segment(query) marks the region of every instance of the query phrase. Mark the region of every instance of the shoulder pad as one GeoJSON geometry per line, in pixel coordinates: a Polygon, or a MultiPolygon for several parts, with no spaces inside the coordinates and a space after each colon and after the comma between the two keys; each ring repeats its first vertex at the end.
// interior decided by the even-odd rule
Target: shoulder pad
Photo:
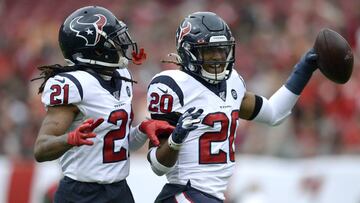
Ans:
{"type": "Polygon", "coordinates": [[[184,95],[182,90],[175,80],[171,77],[167,75],[159,75],[154,77],[149,85],[147,93],[147,99],[148,109],[151,114],[153,113],[157,114],[159,113],[163,114],[171,112],[181,108],[184,104],[184,95]]]}
{"type": "Polygon", "coordinates": [[[63,105],[77,103],[81,101],[83,97],[83,92],[82,87],[80,83],[73,75],[65,73],[61,73],[63,74],[56,75],[55,77],[49,78],[45,85],[44,90],[42,94],[42,102],[47,106],[63,105]]]}

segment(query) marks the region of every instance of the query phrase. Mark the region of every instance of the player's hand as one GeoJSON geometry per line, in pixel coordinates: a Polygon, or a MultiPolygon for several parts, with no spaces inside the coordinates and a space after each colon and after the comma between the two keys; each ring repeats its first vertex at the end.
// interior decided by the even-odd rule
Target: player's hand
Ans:
{"type": "Polygon", "coordinates": [[[313,48],[312,48],[306,52],[302,57],[296,66],[298,66],[295,68],[304,69],[306,71],[312,72],[316,70],[318,68],[317,66],[317,62],[318,56],[313,48]]]}
{"type": "Polygon", "coordinates": [[[158,138],[158,135],[163,134],[171,134],[173,131],[175,127],[171,126],[168,122],[164,121],[158,120],[149,119],[142,122],[141,123],[139,126],[139,130],[144,133],[146,134],[149,139],[155,146],[159,146],[160,144],[160,142],[158,138]]]}
{"type": "Polygon", "coordinates": [[[179,118],[178,122],[174,131],[169,139],[169,145],[174,149],[178,149],[179,147],[183,142],[186,138],[190,131],[191,131],[197,128],[198,126],[194,125],[200,123],[200,121],[199,116],[203,113],[203,109],[199,109],[195,112],[193,113],[196,107],[192,107],[185,111],[183,115],[179,118]]]}
{"type": "Polygon", "coordinates": [[[91,138],[97,137],[96,136],[96,134],[92,131],[101,124],[104,120],[103,118],[100,118],[95,121],[92,119],[88,119],[85,121],[78,127],[73,131],[68,133],[67,139],[67,143],[70,145],[74,146],[89,145],[93,145],[93,142],[89,140],[86,139],[91,138]]]}

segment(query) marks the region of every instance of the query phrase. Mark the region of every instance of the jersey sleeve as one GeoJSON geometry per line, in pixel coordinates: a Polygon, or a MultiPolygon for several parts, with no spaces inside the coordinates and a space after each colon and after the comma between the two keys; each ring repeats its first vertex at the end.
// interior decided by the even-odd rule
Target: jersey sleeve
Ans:
{"type": "Polygon", "coordinates": [[[150,84],[148,88],[147,95],[147,104],[148,110],[151,115],[162,114],[169,114],[174,112],[178,112],[184,104],[184,98],[183,93],[181,89],[173,79],[169,76],[157,76],[159,77],[154,77],[150,84]]]}
{"type": "Polygon", "coordinates": [[[232,73],[235,77],[236,78],[237,78],[241,81],[242,85],[242,88],[245,89],[246,89],[246,84],[242,76],[234,69],[233,68],[232,73]]]}
{"type": "Polygon", "coordinates": [[[42,94],[42,101],[46,107],[51,106],[73,104],[79,103],[82,99],[83,95],[82,94],[82,90],[81,85],[78,80],[74,77],[73,76],[69,78],[70,77],[60,76],[58,75],[56,76],[48,79],[48,80],[45,85],[44,90],[42,94]]]}
{"type": "Polygon", "coordinates": [[[246,85],[244,80],[242,76],[238,75],[243,85],[243,88],[246,89],[246,85]]]}

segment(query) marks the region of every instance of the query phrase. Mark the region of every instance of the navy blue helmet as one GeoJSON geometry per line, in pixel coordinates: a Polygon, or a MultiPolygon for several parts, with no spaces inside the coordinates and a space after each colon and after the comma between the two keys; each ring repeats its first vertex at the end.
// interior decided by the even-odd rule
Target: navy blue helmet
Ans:
{"type": "Polygon", "coordinates": [[[92,64],[105,67],[113,67],[111,68],[127,65],[127,61],[132,59],[131,54],[133,51],[138,52],[136,42],[134,42],[129,34],[126,24],[116,18],[114,14],[105,8],[97,6],[89,6],[78,9],[66,18],[66,19],[60,28],[59,33],[59,44],[66,61],[72,64],[92,64]]]}
{"type": "Polygon", "coordinates": [[[177,51],[181,59],[180,63],[182,64],[184,70],[199,76],[211,84],[215,84],[227,79],[228,79],[234,66],[235,42],[234,38],[226,22],[216,14],[211,12],[196,12],[186,17],[181,23],[176,32],[176,43],[177,51]],[[203,55],[206,50],[215,50],[224,52],[226,56],[226,59],[221,61],[217,60],[205,61],[203,55]],[[224,71],[217,73],[210,73],[203,69],[203,65],[207,65],[206,64],[214,66],[224,66],[224,71]]]}

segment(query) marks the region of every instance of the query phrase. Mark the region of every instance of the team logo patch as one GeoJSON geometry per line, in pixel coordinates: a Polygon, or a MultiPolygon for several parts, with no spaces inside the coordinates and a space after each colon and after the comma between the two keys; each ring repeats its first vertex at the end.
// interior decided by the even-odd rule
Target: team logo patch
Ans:
{"type": "Polygon", "coordinates": [[[131,95],[131,92],[129,86],[128,87],[127,85],[126,90],[128,97],[132,96],[131,95]]]}
{"type": "Polygon", "coordinates": [[[235,101],[236,99],[237,101],[237,93],[233,88],[231,91],[231,94],[235,101]]]}
{"type": "Polygon", "coordinates": [[[118,89],[117,91],[116,91],[112,93],[114,97],[118,100],[120,100],[120,95],[121,97],[120,92],[118,89]]]}
{"type": "Polygon", "coordinates": [[[185,36],[189,34],[191,30],[191,26],[190,22],[186,22],[186,25],[182,25],[180,29],[181,29],[179,35],[178,40],[178,44],[179,46],[181,42],[185,36]]]}
{"type": "Polygon", "coordinates": [[[80,16],[73,19],[70,23],[70,29],[74,32],[76,33],[76,37],[83,38],[86,42],[85,46],[95,46],[100,40],[101,34],[99,33],[103,32],[103,28],[107,22],[107,20],[105,16],[101,14],[95,14],[94,17],[89,19],[90,22],[85,22],[81,19],[85,16],[80,16]]]}
{"type": "Polygon", "coordinates": [[[219,97],[224,101],[226,100],[226,93],[227,92],[223,91],[219,93],[219,97]]]}

